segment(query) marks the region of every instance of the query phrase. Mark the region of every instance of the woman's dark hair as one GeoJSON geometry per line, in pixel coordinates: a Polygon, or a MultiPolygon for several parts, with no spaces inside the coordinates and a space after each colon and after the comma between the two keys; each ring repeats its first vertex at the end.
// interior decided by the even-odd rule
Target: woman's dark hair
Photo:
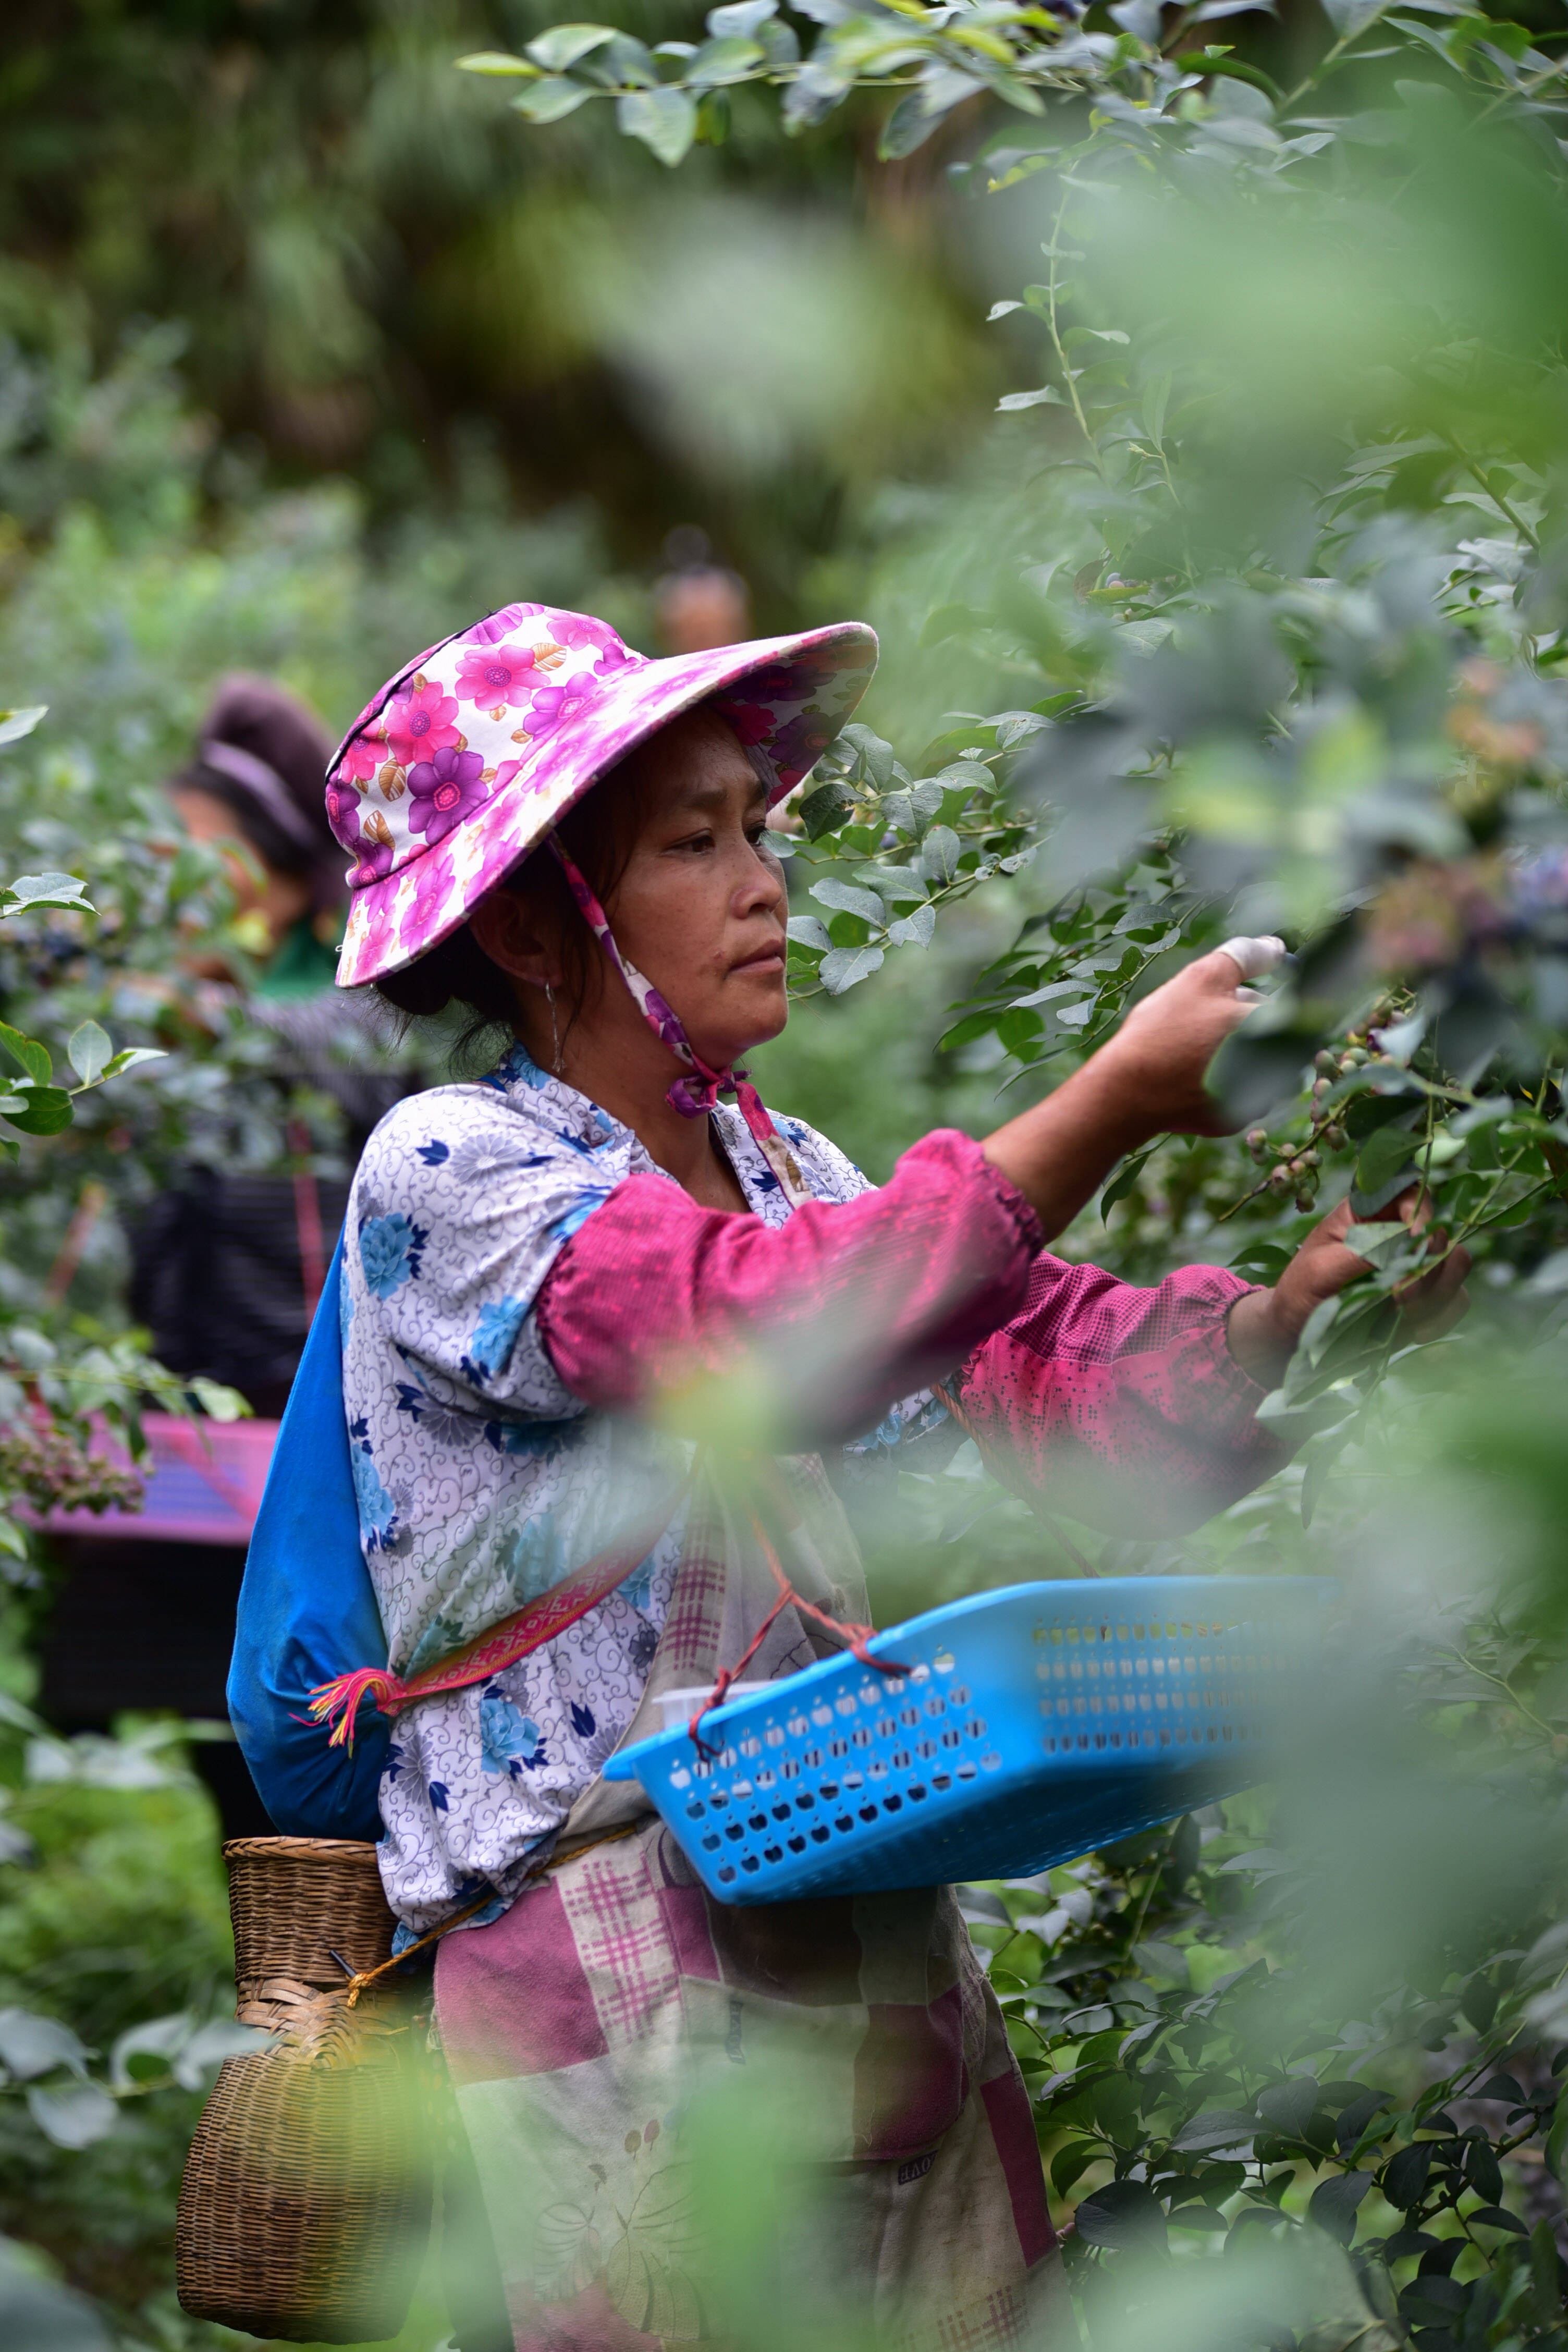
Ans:
{"type": "Polygon", "coordinates": [[[347,898],[346,855],[331,832],[324,803],[325,772],[332,746],[318,719],[278,685],[263,677],[237,674],[222,680],[203,720],[195,756],[170,780],[170,790],[201,793],[222,803],[233,815],[237,832],[267,868],[303,878],[309,884],[312,913],[341,906],[347,898]]]}
{"type": "MultiPolygon", "coordinates": [[[[375,982],[376,994],[406,1018],[433,1018],[456,1004],[472,1015],[454,1049],[455,1058],[474,1056],[499,1029],[510,1040],[516,1032],[517,1000],[512,981],[480,946],[468,923],[405,968],[375,982]]],[[[501,885],[524,901],[559,941],[563,980],[558,997],[562,1038],[596,995],[605,975],[605,957],[549,847],[542,845],[513,868],[501,885]]],[[[555,827],[602,905],[612,896],[631,858],[643,814],[644,796],[637,764],[629,758],[609,772],[555,827]]]]}

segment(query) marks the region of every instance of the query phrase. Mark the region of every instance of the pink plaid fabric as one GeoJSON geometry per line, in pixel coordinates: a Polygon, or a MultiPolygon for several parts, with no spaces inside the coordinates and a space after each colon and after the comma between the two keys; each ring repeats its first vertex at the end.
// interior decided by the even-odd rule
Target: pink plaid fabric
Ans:
{"type": "MultiPolygon", "coordinates": [[[[997,2009],[949,1889],[737,1908],[711,1901],[661,1822],[645,1814],[629,1838],[585,1848],[490,1925],[446,1938],[437,1951],[437,2017],[498,2248],[516,2352],[731,2352],[756,2317],[756,2295],[828,2341],[885,2341],[905,2352],[1024,2345],[1070,2352],[1077,2342],[1046,2203],[1030,2105],[997,2009]],[[686,2120],[715,2098],[748,2119],[763,2212],[779,2204],[781,2237],[768,2275],[737,2285],[697,2196],[686,2120]],[[823,2200],[804,2238],[786,2214],[801,2188],[823,2200]]],[[[714,1673],[720,1643],[744,1637],[768,1603],[756,1557],[737,1541],[715,1559],[719,1510],[698,1507],[648,1688],[714,1673]]],[[[814,1464],[782,1470],[802,1513],[791,1572],[842,1575],[851,1608],[865,1606],[853,1558],[830,1554],[843,1524],[814,1464]]],[[[811,1654],[805,1627],[787,1611],[763,1671],[811,1654]]],[[[591,1790],[566,1824],[568,1839],[602,1825],[591,1790]]]]}
{"type": "Polygon", "coordinates": [[[1227,1313],[1249,1286],[1220,1268],[1182,1268],[1153,1289],[1134,1288],[1091,1266],[1074,1266],[1042,1253],[1031,1271],[1025,1309],[978,1349],[957,1377],[956,1391],[962,1412],[994,1474],[1016,1493],[1112,1533],[1142,1538],[1168,1536],[1199,1523],[1255,1487],[1289,1456],[1255,1418],[1264,1391],[1231,1356],[1226,1335],[1227,1313]]]}

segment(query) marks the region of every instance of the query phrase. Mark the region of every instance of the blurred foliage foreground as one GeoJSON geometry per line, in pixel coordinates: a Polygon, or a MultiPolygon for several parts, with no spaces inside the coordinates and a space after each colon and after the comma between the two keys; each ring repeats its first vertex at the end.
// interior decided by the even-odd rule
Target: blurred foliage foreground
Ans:
{"type": "MultiPolygon", "coordinates": [[[[1245,1140],[1160,1143],[1120,1170],[1065,1246],[1140,1280],[1195,1257],[1269,1277],[1320,1212],[1350,1190],[1373,1270],[1316,1318],[1265,1417],[1300,1449],[1293,1466],[1185,1543],[1031,1517],[965,1447],[943,1479],[903,1478],[873,1550],[882,1615],[1020,1573],[1296,1568],[1342,1579],[1333,1710],[1264,1791],[1024,1884],[964,1890],[1027,2079],[1094,2352],[1375,2352],[1566,2344],[1568,1609],[1561,1532],[1568,1506],[1568,1127],[1560,1089],[1568,1003],[1568,363],[1563,67],[1526,31],[1445,1],[1393,8],[1332,0],[1316,60],[1288,85],[1236,44],[1229,0],[1181,11],[1121,0],[1107,20],[989,5],[816,6],[812,52],[759,0],[713,12],[707,42],[648,50],[610,27],[563,28],[485,70],[514,79],[535,125],[599,98],[672,164],[691,131],[722,139],[729,81],[787,87],[793,122],[825,121],[868,82],[894,95],[884,147],[896,156],[961,103],[1012,106],[1019,119],[963,166],[978,250],[1025,257],[995,321],[1022,378],[993,432],[858,587],[889,638],[880,701],[815,779],[793,851],[792,940],[803,1029],[759,1061],[773,1097],[845,1132],[810,1097],[895,1047],[898,1004],[959,989],[944,1067],[1000,1089],[1051,1083],[1177,958],[1237,929],[1284,930],[1295,961],[1220,1067],[1245,1140]],[[1403,1346],[1390,1301],[1414,1247],[1377,1214],[1416,1179],[1479,1264],[1470,1325],[1427,1354],[1403,1346]]],[[[174,936],[223,931],[222,887],[132,791],[188,723],[201,626],[342,708],[342,597],[321,593],[323,569],[358,595],[362,639],[434,613],[485,572],[461,530],[371,583],[318,502],[272,510],[205,547],[180,499],[115,525],[64,508],[3,623],[27,699],[60,696],[63,729],[5,747],[2,846],[90,879],[99,911],[22,922],[3,970],[7,1018],[62,1060],[83,1023],[174,1052],[137,1087],[111,1080],[58,1146],[31,1141],[5,1204],[7,1312],[43,1366],[89,1343],[47,1285],[77,1187],[89,1173],[132,1193],[221,1107],[246,1041],[181,1036],[149,985],[174,936]],[[85,659],[78,617],[106,576],[139,586],[85,659]]],[[[177,2079],[76,2153],[47,2134],[48,2098],[84,2099],[84,2053],[7,2066],[0,2181],[11,2223],[107,2298],[130,2342],[196,2343],[161,2284],[190,2042],[219,1961],[212,1882],[157,1843],[190,1823],[159,1790],[54,1791],[17,1739],[6,1755],[17,1833],[0,1957],[23,2007],[99,2049],[97,2097],[157,2068],[177,2079]],[[119,1871],[174,1912],[163,1935],[120,1909],[110,1967],[91,1920],[119,1871]],[[181,2009],[154,2048],[114,2037],[181,2009]],[[158,1946],[158,1989],[125,1958],[158,1946]]],[[[570,531],[502,550],[471,537],[560,601],[595,602],[594,557],[570,531]]],[[[725,2155],[729,2214],[766,2210],[742,2136],[725,2155]]],[[[912,1133],[944,1091],[915,1069],[900,1113],[912,1133]]],[[[758,2310],[753,2342],[793,2341],[786,2318],[758,2310]]],[[[281,1147],[264,1118],[240,1139],[260,1161],[281,1147]]]]}
{"type": "Polygon", "coordinates": [[[1094,2346],[1333,2351],[1568,2343],[1562,2214],[1568,2147],[1568,1921],[1562,1917],[1568,1612],[1562,1556],[1568,1129],[1561,1091],[1568,983],[1568,197],[1563,58],[1458,0],[1401,8],[1331,0],[1316,59],[1287,88],[1234,42],[1234,7],[1123,4],[1099,16],[983,5],[812,5],[812,48],[763,0],[711,13],[706,43],[648,51],[608,27],[566,26],[468,69],[517,78],[519,112],[537,124],[596,99],[672,166],[692,138],[722,139],[726,86],[779,88],[787,125],[819,122],[867,86],[894,92],[882,152],[900,156],[982,91],[1016,113],[962,171],[992,249],[1038,257],[995,315],[1026,386],[919,544],[900,544],[879,583],[895,625],[882,703],[916,758],[855,727],[803,804],[793,959],[799,985],[838,996],[929,950],[952,906],[994,887],[1031,896],[1015,941],[974,982],[946,1043],[1004,1083],[1063,1072],[1178,955],[1235,929],[1284,931],[1293,966],[1218,1066],[1243,1143],[1161,1143],[1121,1170],[1070,1245],[1128,1272],[1215,1255],[1268,1279],[1321,1209],[1349,1191],[1371,1273],[1316,1316],[1265,1419],[1302,1450],[1293,1469],[1184,1547],[1041,1530],[983,1476],[905,1485],[896,1543],[901,1598],[996,1578],[1055,1544],[1063,1568],[1294,1565],[1343,1577],[1338,1702],[1268,1800],[1239,1801],[1026,1885],[968,1891],[1034,2098],[1053,2189],[1075,2211],[1069,2261],[1094,2346]],[[1426,1358],[1403,1346],[1389,1298],[1421,1246],[1376,1218],[1417,1178],[1479,1264],[1469,1329],[1426,1358]]]}

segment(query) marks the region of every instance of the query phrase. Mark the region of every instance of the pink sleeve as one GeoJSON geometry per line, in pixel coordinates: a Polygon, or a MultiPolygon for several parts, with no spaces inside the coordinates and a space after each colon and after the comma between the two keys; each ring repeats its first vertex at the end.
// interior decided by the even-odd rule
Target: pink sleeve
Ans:
{"type": "Polygon", "coordinates": [[[1252,1286],[1218,1268],[1194,1266],[1177,1272],[1153,1289],[1132,1288],[1090,1265],[1071,1265],[1042,1252],[1033,1264],[1023,1309],[976,1350],[959,1377],[957,1398],[990,1469],[1014,1490],[1113,1533],[1147,1537],[1171,1534],[1196,1525],[1261,1482],[1289,1456],[1253,1417],[1265,1393],[1229,1352],[1225,1324],[1231,1306],[1252,1286]]]}
{"type": "Polygon", "coordinates": [[[539,1334],[564,1385],[591,1407],[628,1409],[697,1371],[723,1374],[763,1355],[780,1385],[793,1444],[844,1440],[878,1420],[894,1400],[950,1371],[1025,1303],[1030,1265],[1043,1236],[1029,1204],[963,1134],[939,1130],[902,1156],[889,1184],[842,1204],[807,1203],[774,1230],[750,1214],[703,1209],[668,1179],[641,1174],[620,1183],[562,1250],[537,1297],[539,1334]]]}

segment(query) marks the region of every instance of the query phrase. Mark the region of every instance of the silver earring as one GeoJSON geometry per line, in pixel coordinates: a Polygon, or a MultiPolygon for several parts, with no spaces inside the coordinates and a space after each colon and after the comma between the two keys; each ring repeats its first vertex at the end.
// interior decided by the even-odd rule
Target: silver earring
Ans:
{"type": "Polygon", "coordinates": [[[551,1018],[552,1044],[552,1068],[557,1077],[562,1075],[563,1061],[552,984],[547,981],[544,985],[551,1018]]]}

